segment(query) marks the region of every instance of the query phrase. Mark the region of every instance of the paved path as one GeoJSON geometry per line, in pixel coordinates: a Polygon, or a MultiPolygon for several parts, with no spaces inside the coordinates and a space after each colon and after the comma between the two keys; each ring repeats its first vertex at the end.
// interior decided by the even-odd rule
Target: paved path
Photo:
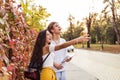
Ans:
{"type": "Polygon", "coordinates": [[[96,78],[84,70],[79,67],[78,67],[70,62],[71,63],[67,63],[66,68],[66,74],[67,80],[98,80],[96,78]]]}
{"type": "MultiPolygon", "coordinates": [[[[69,78],[71,78],[67,80],[94,80],[93,78],[95,77],[99,79],[100,80],[120,80],[120,55],[113,54],[109,53],[104,53],[95,51],[91,51],[79,49],[80,50],[76,49],[75,51],[75,55],[72,60],[71,63],[75,65],[74,66],[79,67],[75,69],[73,67],[73,71],[68,70],[68,74],[74,72],[74,75],[71,76],[70,74],[69,78]],[[89,76],[89,79],[80,79],[81,75],[77,75],[78,78],[76,79],[72,78],[76,76],[75,75],[79,73],[79,70],[83,72],[83,75],[85,71],[86,73],[85,72],[86,76],[84,78],[90,75],[87,74],[89,74],[93,76],[91,79],[89,76]]],[[[74,65],[70,65],[72,66],[74,65]]],[[[70,69],[69,67],[68,69],[70,69]]]]}

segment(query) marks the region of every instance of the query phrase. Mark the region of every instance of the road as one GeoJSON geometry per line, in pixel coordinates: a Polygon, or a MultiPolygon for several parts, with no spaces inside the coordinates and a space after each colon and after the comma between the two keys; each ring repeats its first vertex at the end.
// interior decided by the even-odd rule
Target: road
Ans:
{"type": "Polygon", "coordinates": [[[75,49],[75,53],[74,51],[75,54],[73,58],[70,63],[67,63],[67,76],[68,80],[116,80],[120,80],[120,54],[105,53],[97,51],[92,51],[80,49],[75,49]],[[74,66],[72,68],[72,70],[70,66],[74,66]],[[76,74],[81,74],[79,75],[76,74]],[[81,78],[82,75],[82,79],[81,78]]]}
{"type": "Polygon", "coordinates": [[[92,75],[87,72],[79,67],[78,67],[70,62],[71,63],[67,63],[66,68],[66,72],[67,80],[97,80],[97,78],[96,78],[92,75]]]}

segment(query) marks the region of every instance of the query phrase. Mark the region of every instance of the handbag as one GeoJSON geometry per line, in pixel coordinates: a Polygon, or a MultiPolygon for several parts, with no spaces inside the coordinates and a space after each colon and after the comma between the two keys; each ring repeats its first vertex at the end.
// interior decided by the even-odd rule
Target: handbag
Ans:
{"type": "MultiPolygon", "coordinates": [[[[37,69],[33,68],[28,68],[28,69],[24,71],[24,78],[27,78],[33,80],[40,80],[40,69],[35,68],[37,69]]],[[[42,62],[42,64],[43,64],[49,55],[50,54],[50,52],[42,62]]]]}
{"type": "Polygon", "coordinates": [[[24,72],[24,77],[32,80],[39,80],[39,71],[33,71],[27,70],[25,71],[24,72]]]}

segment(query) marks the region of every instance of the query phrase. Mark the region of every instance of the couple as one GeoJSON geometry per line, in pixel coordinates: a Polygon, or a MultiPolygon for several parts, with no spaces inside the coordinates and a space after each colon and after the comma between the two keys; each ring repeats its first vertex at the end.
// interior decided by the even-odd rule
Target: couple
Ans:
{"type": "MultiPolygon", "coordinates": [[[[62,60],[59,60],[65,58],[62,56],[63,54],[62,49],[67,48],[67,47],[77,43],[80,42],[87,42],[90,38],[87,36],[85,36],[79,37],[69,41],[65,41],[64,39],[60,38],[59,32],[60,34],[61,29],[58,23],[56,22],[52,22],[48,25],[48,29],[40,31],[36,40],[36,43],[35,43],[31,59],[31,61],[37,63],[37,64],[41,64],[42,62],[49,53],[51,54],[47,57],[47,58],[45,62],[44,62],[42,66],[42,70],[40,74],[40,80],[57,80],[56,74],[58,76],[62,75],[61,74],[65,75],[63,70],[63,73],[55,73],[54,68],[53,70],[53,65],[56,69],[60,70],[58,69],[64,69],[62,65],[60,65],[54,61],[54,58],[55,58],[57,62],[57,58],[58,60],[58,62],[62,60]],[[56,56],[58,54],[60,54],[62,55],[58,57],[59,58],[53,56],[55,56],[54,52],[55,53],[56,50],[57,52],[59,49],[59,52],[57,53],[56,51],[56,56]]],[[[69,59],[67,60],[65,61],[67,61],[71,60],[69,59]]],[[[34,64],[33,67],[34,69],[34,64]]]]}

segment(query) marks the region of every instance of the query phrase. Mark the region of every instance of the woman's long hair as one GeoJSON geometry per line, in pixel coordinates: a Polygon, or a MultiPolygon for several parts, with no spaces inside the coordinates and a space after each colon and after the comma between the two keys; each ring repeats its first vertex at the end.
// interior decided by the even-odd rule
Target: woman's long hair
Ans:
{"type": "Polygon", "coordinates": [[[35,43],[32,55],[29,67],[36,68],[40,69],[42,67],[41,63],[42,65],[43,58],[42,60],[43,50],[44,45],[45,47],[46,37],[46,30],[41,30],[43,31],[40,31],[36,40],[36,43],[35,43]]]}

